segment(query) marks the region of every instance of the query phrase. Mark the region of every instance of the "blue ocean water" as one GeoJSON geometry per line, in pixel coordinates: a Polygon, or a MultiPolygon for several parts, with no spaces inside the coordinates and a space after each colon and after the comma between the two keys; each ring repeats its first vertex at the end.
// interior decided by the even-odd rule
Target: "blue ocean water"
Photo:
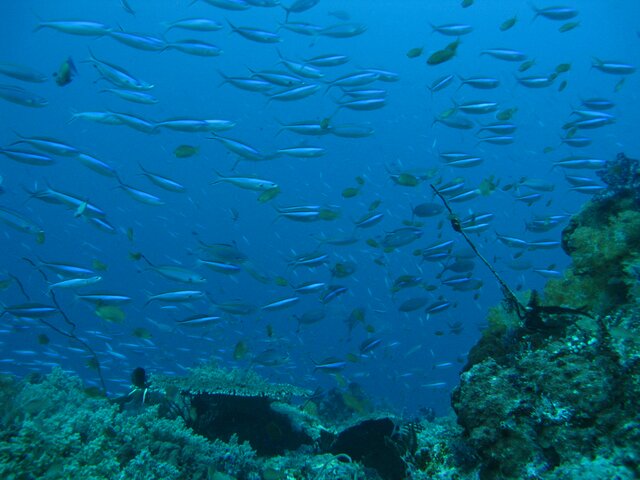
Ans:
{"type": "MultiPolygon", "coordinates": [[[[446,214],[412,219],[412,207],[425,202],[440,203],[431,190],[461,177],[467,189],[475,189],[492,176],[498,187],[452,207],[459,216],[495,214],[486,230],[468,235],[513,290],[541,289],[547,278],[535,269],[561,271],[570,261],[561,249],[512,248],[497,239],[499,234],[530,242],[559,240],[564,221],[544,234],[524,229],[532,217],[569,216],[589,197],[572,189],[564,175],[598,178],[593,169],[565,169],[553,164],[569,157],[611,160],[620,151],[637,158],[638,76],[606,73],[592,67],[593,59],[638,66],[638,5],[634,2],[580,2],[578,16],[560,21],[535,15],[529,2],[476,1],[467,9],[456,2],[321,1],[305,12],[291,12],[287,20],[327,27],[334,25],[366,26],[364,33],[346,38],[301,35],[278,27],[286,21],[281,7],[229,11],[201,1],[128,2],[136,14],[127,13],[119,2],[13,2],[1,7],[2,55],[0,62],[28,66],[49,76],[45,83],[29,83],[5,75],[1,84],[18,86],[49,100],[42,109],[1,101],[1,148],[39,152],[29,144],[10,145],[21,137],[52,137],[110,164],[124,183],[160,198],[164,205],[143,204],[125,193],[116,179],[100,176],[73,157],[56,156],[53,166],[32,166],[0,156],[1,207],[15,211],[44,230],[44,241],[1,222],[1,303],[8,308],[29,303],[52,304],[45,279],[29,260],[94,267],[104,264],[98,284],[76,288],[54,287],[60,306],[76,327],[72,334],[96,352],[110,396],[128,392],[130,371],[141,365],[149,372],[185,374],[189,366],[213,360],[226,367],[255,368],[272,380],[327,390],[355,383],[376,403],[409,413],[427,406],[442,414],[449,409],[449,395],[468,351],[485,325],[487,309],[503,299],[499,286],[483,263],[468,256],[469,247],[451,227],[446,214]],[[284,148],[311,146],[327,150],[320,158],[299,158],[282,155],[258,161],[241,160],[207,133],[188,133],[159,128],[152,133],[70,118],[77,112],[115,112],[135,115],[153,123],[175,118],[231,120],[237,125],[221,134],[269,154],[284,148]],[[309,98],[285,102],[223,84],[221,74],[249,78],[253,72],[275,70],[292,75],[279,59],[300,63],[322,54],[347,55],[350,62],[337,67],[318,67],[323,77],[301,79],[320,88],[309,98]],[[224,53],[213,57],[193,56],[171,48],[161,52],[145,51],[115,41],[110,35],[80,36],[36,26],[54,20],[94,21],[128,32],[155,36],[168,43],[194,38],[220,47],[224,53]],[[324,86],[342,75],[376,68],[399,76],[344,90],[386,89],[384,108],[360,111],[336,107],[345,98],[341,88],[324,86]],[[90,54],[154,85],[148,92],[160,101],[152,106],[128,102],[102,90],[112,87],[88,61],[90,54]],[[499,111],[515,108],[513,142],[502,146],[479,141],[478,128],[496,121],[495,113],[465,114],[465,103],[497,102],[499,111]],[[572,148],[559,142],[576,121],[596,114],[582,102],[594,98],[613,101],[612,120],[599,129],[574,129],[575,136],[593,140],[588,147],[572,148]],[[301,121],[321,122],[327,131],[346,123],[371,127],[375,132],[369,137],[301,136],[280,126],[301,121]],[[237,275],[218,274],[197,261],[214,259],[202,243],[231,245],[246,256],[237,275]],[[96,315],[97,306],[75,297],[92,293],[122,294],[133,300],[116,308],[126,316],[122,322],[108,322],[96,315]],[[255,177],[278,183],[281,192],[272,200],[259,202],[259,193],[216,182],[216,171],[226,176],[255,177]],[[457,39],[433,32],[431,25],[471,25],[473,32],[462,35],[454,57],[438,65],[427,65],[428,57],[457,39]],[[339,218],[300,223],[279,216],[277,208],[311,205],[339,212],[339,218]],[[466,272],[443,271],[456,257],[475,260],[471,290],[450,288],[443,280],[466,272]],[[494,77],[501,83],[496,89],[475,89],[455,78],[450,86],[432,93],[427,87],[444,75],[494,77]],[[160,276],[137,252],[155,265],[184,267],[206,278],[206,283],[177,282],[160,276]],[[205,18],[222,23],[220,31],[202,32],[175,28],[163,35],[166,23],[185,18],[205,18]],[[323,293],[297,294],[292,287],[311,281],[346,287],[347,292],[323,304],[323,293]],[[416,241],[385,252],[384,236],[410,224],[422,233],[416,241]],[[280,33],[280,43],[258,43],[231,32],[228,23],[280,33]],[[198,290],[207,296],[188,303],[147,302],[148,296],[174,290],[198,290]],[[43,202],[28,193],[48,187],[80,199],[77,208],[43,202]],[[481,52],[496,48],[519,50],[536,63],[520,73],[521,63],[497,59],[481,52]],[[473,168],[452,168],[439,155],[444,152],[461,152],[484,159],[473,168]],[[441,261],[424,261],[417,250],[448,239],[455,245],[441,261]],[[165,191],[142,176],[141,167],[185,185],[185,193],[165,191]],[[515,77],[550,76],[559,64],[571,64],[544,88],[526,88],[515,77]],[[79,70],[68,85],[58,87],[52,75],[69,56],[79,70]],[[356,229],[353,224],[377,201],[384,220],[369,229],[356,229]],[[109,234],[95,227],[83,201],[100,207],[116,231],[109,234]],[[327,263],[312,269],[288,264],[297,254],[326,253],[327,263]],[[212,304],[234,301],[258,308],[248,315],[229,314],[212,304]],[[462,131],[433,121],[440,115],[469,119],[474,128],[462,131]],[[392,292],[393,281],[402,274],[420,276],[420,285],[392,292]],[[221,316],[214,324],[182,326],[179,321],[197,314],[221,316]],[[319,322],[301,326],[295,317],[320,309],[326,315],[319,322]],[[300,299],[288,308],[270,311],[260,307],[291,296],[300,299]],[[336,262],[355,266],[355,272],[341,279],[331,275],[336,262]],[[444,312],[427,315],[423,308],[442,299],[452,304],[444,312]],[[200,148],[190,158],[177,158],[172,152],[181,144],[200,148]],[[398,310],[406,300],[424,298],[425,305],[411,313],[398,310]],[[329,359],[346,363],[339,371],[326,371],[313,363],[329,359]],[[346,246],[323,243],[318,238],[350,238],[354,233],[358,240],[346,246]],[[390,176],[408,172],[418,185],[397,185],[390,176]],[[365,315],[350,331],[347,320],[356,308],[365,315]],[[343,189],[358,186],[356,176],[364,181],[357,195],[345,199],[343,189]],[[369,339],[381,340],[373,350],[362,353],[359,346],[369,339]],[[539,192],[542,197],[530,205],[516,197],[539,192]],[[514,27],[502,32],[499,25],[516,15],[514,27]],[[413,48],[425,48],[415,59],[406,54],[413,48]],[[577,27],[561,33],[560,26],[577,21],[577,27]]],[[[89,385],[102,386],[86,348],[68,335],[72,326],[60,315],[28,319],[7,312],[0,319],[1,371],[11,373],[47,372],[56,364],[81,375],[89,385]]],[[[40,265],[51,283],[64,280],[40,265]]],[[[271,94],[287,89],[274,84],[271,94]]]]}

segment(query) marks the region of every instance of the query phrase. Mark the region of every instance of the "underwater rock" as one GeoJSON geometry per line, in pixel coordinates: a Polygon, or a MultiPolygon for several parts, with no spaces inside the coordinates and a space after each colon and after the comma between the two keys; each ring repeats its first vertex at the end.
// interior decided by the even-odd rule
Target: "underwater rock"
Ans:
{"type": "Polygon", "coordinates": [[[416,450],[415,434],[408,430],[399,429],[393,419],[382,418],[362,420],[339,433],[331,448],[331,452],[335,454],[346,454],[352,459],[361,463],[365,466],[376,470],[383,480],[397,480],[404,479],[407,474],[407,466],[403,460],[404,456],[416,450]]]}
{"type": "Polygon", "coordinates": [[[475,453],[481,479],[524,479],[609,478],[628,479],[640,477],[640,365],[640,305],[638,301],[638,274],[640,266],[640,216],[638,162],[620,155],[601,176],[609,186],[607,190],[591,199],[573,219],[563,233],[563,246],[573,262],[562,279],[548,281],[542,297],[531,291],[525,313],[518,315],[501,304],[489,312],[489,326],[478,343],[471,351],[459,385],[452,394],[452,405],[464,432],[460,439],[475,453]],[[538,309],[535,319],[529,316],[538,309]]]}
{"type": "Polygon", "coordinates": [[[517,346],[517,353],[501,366],[490,357],[476,364],[462,375],[460,385],[453,394],[452,404],[465,431],[463,438],[477,453],[481,461],[481,478],[515,479],[520,478],[576,478],[570,475],[554,477],[554,470],[568,472],[572,463],[599,457],[606,459],[609,466],[615,466],[621,478],[636,478],[640,471],[635,463],[629,463],[631,458],[640,459],[636,446],[640,440],[638,409],[640,405],[640,341],[636,340],[640,329],[637,310],[632,316],[608,317],[599,320],[581,319],[568,328],[564,337],[547,337],[538,348],[533,348],[526,335],[517,346]]]}
{"type": "Polygon", "coordinates": [[[607,162],[607,169],[598,173],[608,185],[607,189],[587,202],[578,214],[573,216],[562,234],[562,246],[565,252],[571,256],[572,264],[562,278],[548,282],[545,292],[546,302],[562,305],[567,304],[577,307],[585,307],[593,313],[605,314],[637,298],[640,269],[640,185],[639,162],[619,154],[615,161],[607,162]]]}
{"type": "Polygon", "coordinates": [[[196,394],[190,398],[191,413],[187,425],[191,427],[194,432],[211,440],[219,439],[227,442],[235,435],[240,441],[249,443],[259,456],[269,456],[280,455],[289,450],[295,450],[304,445],[313,445],[313,439],[303,431],[294,428],[288,416],[270,409],[270,400],[265,397],[238,396],[219,394],[196,394]]]}
{"type": "Polygon", "coordinates": [[[600,193],[594,200],[601,201],[605,198],[614,197],[633,193],[636,203],[640,203],[640,161],[628,157],[623,153],[619,153],[614,160],[607,161],[604,169],[595,172],[607,186],[607,189],[600,193]]]}
{"type": "Polygon", "coordinates": [[[157,375],[152,377],[153,390],[163,391],[170,395],[188,425],[194,432],[211,440],[219,439],[226,442],[235,436],[242,442],[248,442],[259,456],[270,456],[283,454],[286,450],[295,450],[304,445],[313,445],[314,439],[292,421],[292,417],[282,413],[282,406],[279,410],[271,408],[271,404],[278,401],[287,401],[294,396],[309,395],[308,391],[292,385],[270,383],[251,370],[225,369],[209,364],[191,369],[189,375],[182,377],[157,375]]]}

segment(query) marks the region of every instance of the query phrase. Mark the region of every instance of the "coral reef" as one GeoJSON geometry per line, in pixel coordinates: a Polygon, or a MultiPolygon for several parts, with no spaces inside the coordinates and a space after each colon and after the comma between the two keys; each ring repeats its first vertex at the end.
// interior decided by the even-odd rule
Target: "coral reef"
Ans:
{"type": "Polygon", "coordinates": [[[183,377],[155,375],[150,384],[151,391],[172,392],[173,402],[194,432],[211,440],[219,439],[225,441],[236,436],[243,442],[247,441],[259,456],[272,456],[282,454],[289,450],[295,450],[304,445],[312,445],[314,440],[288,416],[293,409],[283,410],[282,404],[294,397],[309,395],[310,392],[292,385],[268,383],[261,377],[251,370],[227,370],[219,368],[214,364],[208,364],[191,369],[189,375],[183,377]],[[281,405],[279,409],[271,409],[271,404],[277,402],[281,405]]]}
{"type": "Polygon", "coordinates": [[[550,281],[545,287],[543,299],[535,292],[530,292],[525,315],[518,315],[504,306],[495,307],[489,314],[489,327],[471,352],[459,385],[452,397],[452,404],[464,431],[462,438],[477,456],[480,479],[638,478],[640,455],[640,346],[640,309],[636,293],[638,278],[636,269],[640,258],[640,215],[638,163],[620,154],[601,175],[610,188],[588,202],[563,232],[563,245],[573,262],[562,279],[550,281]]]}
{"type": "Polygon", "coordinates": [[[34,376],[18,381],[11,377],[0,377],[0,477],[8,479],[40,478],[115,479],[198,479],[225,480],[236,479],[305,480],[343,479],[400,480],[405,478],[426,479],[463,479],[463,463],[469,465],[470,451],[458,438],[461,429],[450,419],[406,421],[388,414],[353,413],[348,422],[343,411],[333,423],[328,419],[329,405],[339,397],[335,392],[324,399],[313,397],[324,405],[325,419],[321,421],[311,399],[297,405],[292,399],[303,390],[287,385],[270,386],[254,372],[227,371],[210,364],[196,368],[186,377],[153,377],[148,382],[142,369],[134,370],[131,394],[110,401],[83,388],[80,379],[59,369],[46,376],[34,376]],[[209,380],[196,387],[195,378],[209,380]],[[252,378],[255,389],[241,379],[252,378]],[[236,396],[231,393],[235,388],[241,394],[236,396]]]}
{"type": "Polygon", "coordinates": [[[631,195],[636,203],[636,206],[640,204],[640,161],[628,157],[623,153],[619,153],[614,160],[606,161],[605,168],[596,172],[601,179],[608,187],[598,195],[595,200],[600,203],[606,198],[611,198],[618,199],[623,196],[631,195]]]}
{"type": "Polygon", "coordinates": [[[548,303],[565,304],[571,302],[577,307],[586,306],[592,313],[605,314],[636,298],[640,265],[640,183],[639,162],[620,153],[615,160],[607,163],[607,168],[598,174],[607,184],[607,188],[584,205],[580,213],[572,217],[562,236],[562,247],[571,256],[572,264],[562,279],[550,281],[545,292],[548,303]]]}
{"type": "Polygon", "coordinates": [[[39,478],[44,479],[72,478],[79,479],[113,478],[132,479],[207,479],[212,472],[219,471],[243,478],[259,478],[254,460],[255,454],[247,444],[212,442],[192,433],[181,418],[171,419],[158,417],[157,407],[149,407],[137,416],[119,412],[118,406],[102,398],[94,398],[86,394],[79,378],[68,375],[60,369],[54,369],[52,373],[44,377],[35,377],[19,382],[4,378],[2,384],[2,423],[0,431],[0,477],[7,479],[39,478]]]}
{"type": "MultiPolygon", "coordinates": [[[[20,381],[9,377],[0,377],[0,477],[8,479],[38,478],[186,479],[307,479],[320,480],[330,478],[389,479],[404,478],[401,474],[385,474],[385,464],[392,459],[402,472],[406,461],[394,446],[378,456],[374,466],[351,458],[347,453],[356,448],[353,440],[341,435],[337,425],[323,426],[304,404],[288,403],[289,399],[306,391],[290,385],[270,385],[255,373],[224,370],[209,364],[193,369],[192,375],[184,377],[153,377],[148,383],[142,369],[135,369],[131,394],[110,401],[83,388],[80,379],[57,368],[50,375],[29,377],[20,381]]],[[[398,423],[388,418],[378,419],[388,428],[370,443],[382,446],[386,441],[385,432],[398,441],[404,437],[398,423]]],[[[355,420],[350,432],[363,427],[355,420]]],[[[364,427],[375,420],[361,420],[364,427]]],[[[355,441],[367,446],[359,436],[355,441]]]]}
{"type": "Polygon", "coordinates": [[[176,389],[194,394],[204,393],[209,394],[223,394],[241,397],[266,397],[273,400],[287,399],[293,396],[301,396],[311,394],[308,390],[292,385],[270,383],[253,371],[249,370],[234,369],[230,370],[217,368],[215,364],[207,364],[190,369],[189,375],[182,377],[177,376],[155,375],[151,377],[151,382],[155,388],[168,391],[176,389]]]}
{"type": "Polygon", "coordinates": [[[640,341],[636,340],[640,327],[638,310],[616,317],[606,317],[596,320],[576,318],[563,335],[540,338],[540,333],[525,334],[501,360],[500,364],[490,356],[472,366],[462,375],[461,382],[453,397],[453,404],[469,445],[475,449],[481,458],[483,478],[574,478],[560,471],[569,472],[572,464],[598,458],[610,468],[616,467],[618,477],[603,475],[594,478],[637,478],[640,453],[635,446],[640,440],[638,408],[640,404],[640,341]]]}

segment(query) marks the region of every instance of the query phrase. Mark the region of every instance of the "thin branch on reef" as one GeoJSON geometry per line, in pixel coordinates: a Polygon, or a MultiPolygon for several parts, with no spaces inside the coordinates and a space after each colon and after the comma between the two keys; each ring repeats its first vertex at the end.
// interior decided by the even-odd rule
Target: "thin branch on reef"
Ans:
{"type": "Polygon", "coordinates": [[[523,319],[527,310],[525,306],[521,304],[514,293],[500,276],[491,264],[487,261],[464,231],[461,225],[459,218],[451,209],[446,199],[437,189],[432,183],[430,185],[433,191],[440,199],[449,213],[451,225],[454,231],[460,234],[464,238],[475,254],[487,267],[496,279],[500,286],[502,292],[509,307],[514,309],[519,318],[523,319]]]}
{"type": "MultiPolygon", "coordinates": [[[[87,342],[78,337],[75,333],[77,326],[66,314],[62,309],[56,297],[54,290],[50,288],[49,294],[55,306],[62,316],[67,325],[69,326],[70,330],[66,331],[41,318],[39,321],[59,334],[72,340],[80,344],[93,358],[95,362],[94,364],[105,396],[107,395],[107,390],[105,381],[101,369],[101,365],[96,353],[87,342]]],[[[49,282],[47,276],[32,260],[23,257],[23,259],[34,267],[42,276],[47,283],[49,282]]]]}

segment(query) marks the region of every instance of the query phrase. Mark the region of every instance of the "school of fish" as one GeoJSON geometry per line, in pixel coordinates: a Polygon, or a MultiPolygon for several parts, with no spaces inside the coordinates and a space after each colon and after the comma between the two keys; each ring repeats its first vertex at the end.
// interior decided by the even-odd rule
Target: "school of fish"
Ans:
{"type": "Polygon", "coordinates": [[[461,227],[515,291],[539,288],[549,278],[560,277],[567,260],[560,251],[560,231],[581,203],[604,188],[595,172],[624,148],[633,156],[636,138],[627,140],[638,112],[628,110],[637,83],[638,33],[622,29],[601,45],[580,43],[591,28],[607,36],[596,6],[540,6],[518,1],[493,11],[482,0],[370,6],[327,0],[183,0],[154,7],[132,0],[112,0],[92,9],[79,2],[16,8],[10,32],[26,44],[0,56],[2,131],[0,142],[0,339],[2,372],[45,372],[56,364],[79,373],[88,383],[119,392],[128,387],[130,371],[139,366],[161,373],[182,374],[195,363],[214,361],[228,367],[257,368],[275,380],[329,389],[355,382],[392,405],[416,408],[445,397],[485,321],[486,309],[501,300],[500,288],[462,237],[452,229],[447,205],[456,213],[461,227]]]}

